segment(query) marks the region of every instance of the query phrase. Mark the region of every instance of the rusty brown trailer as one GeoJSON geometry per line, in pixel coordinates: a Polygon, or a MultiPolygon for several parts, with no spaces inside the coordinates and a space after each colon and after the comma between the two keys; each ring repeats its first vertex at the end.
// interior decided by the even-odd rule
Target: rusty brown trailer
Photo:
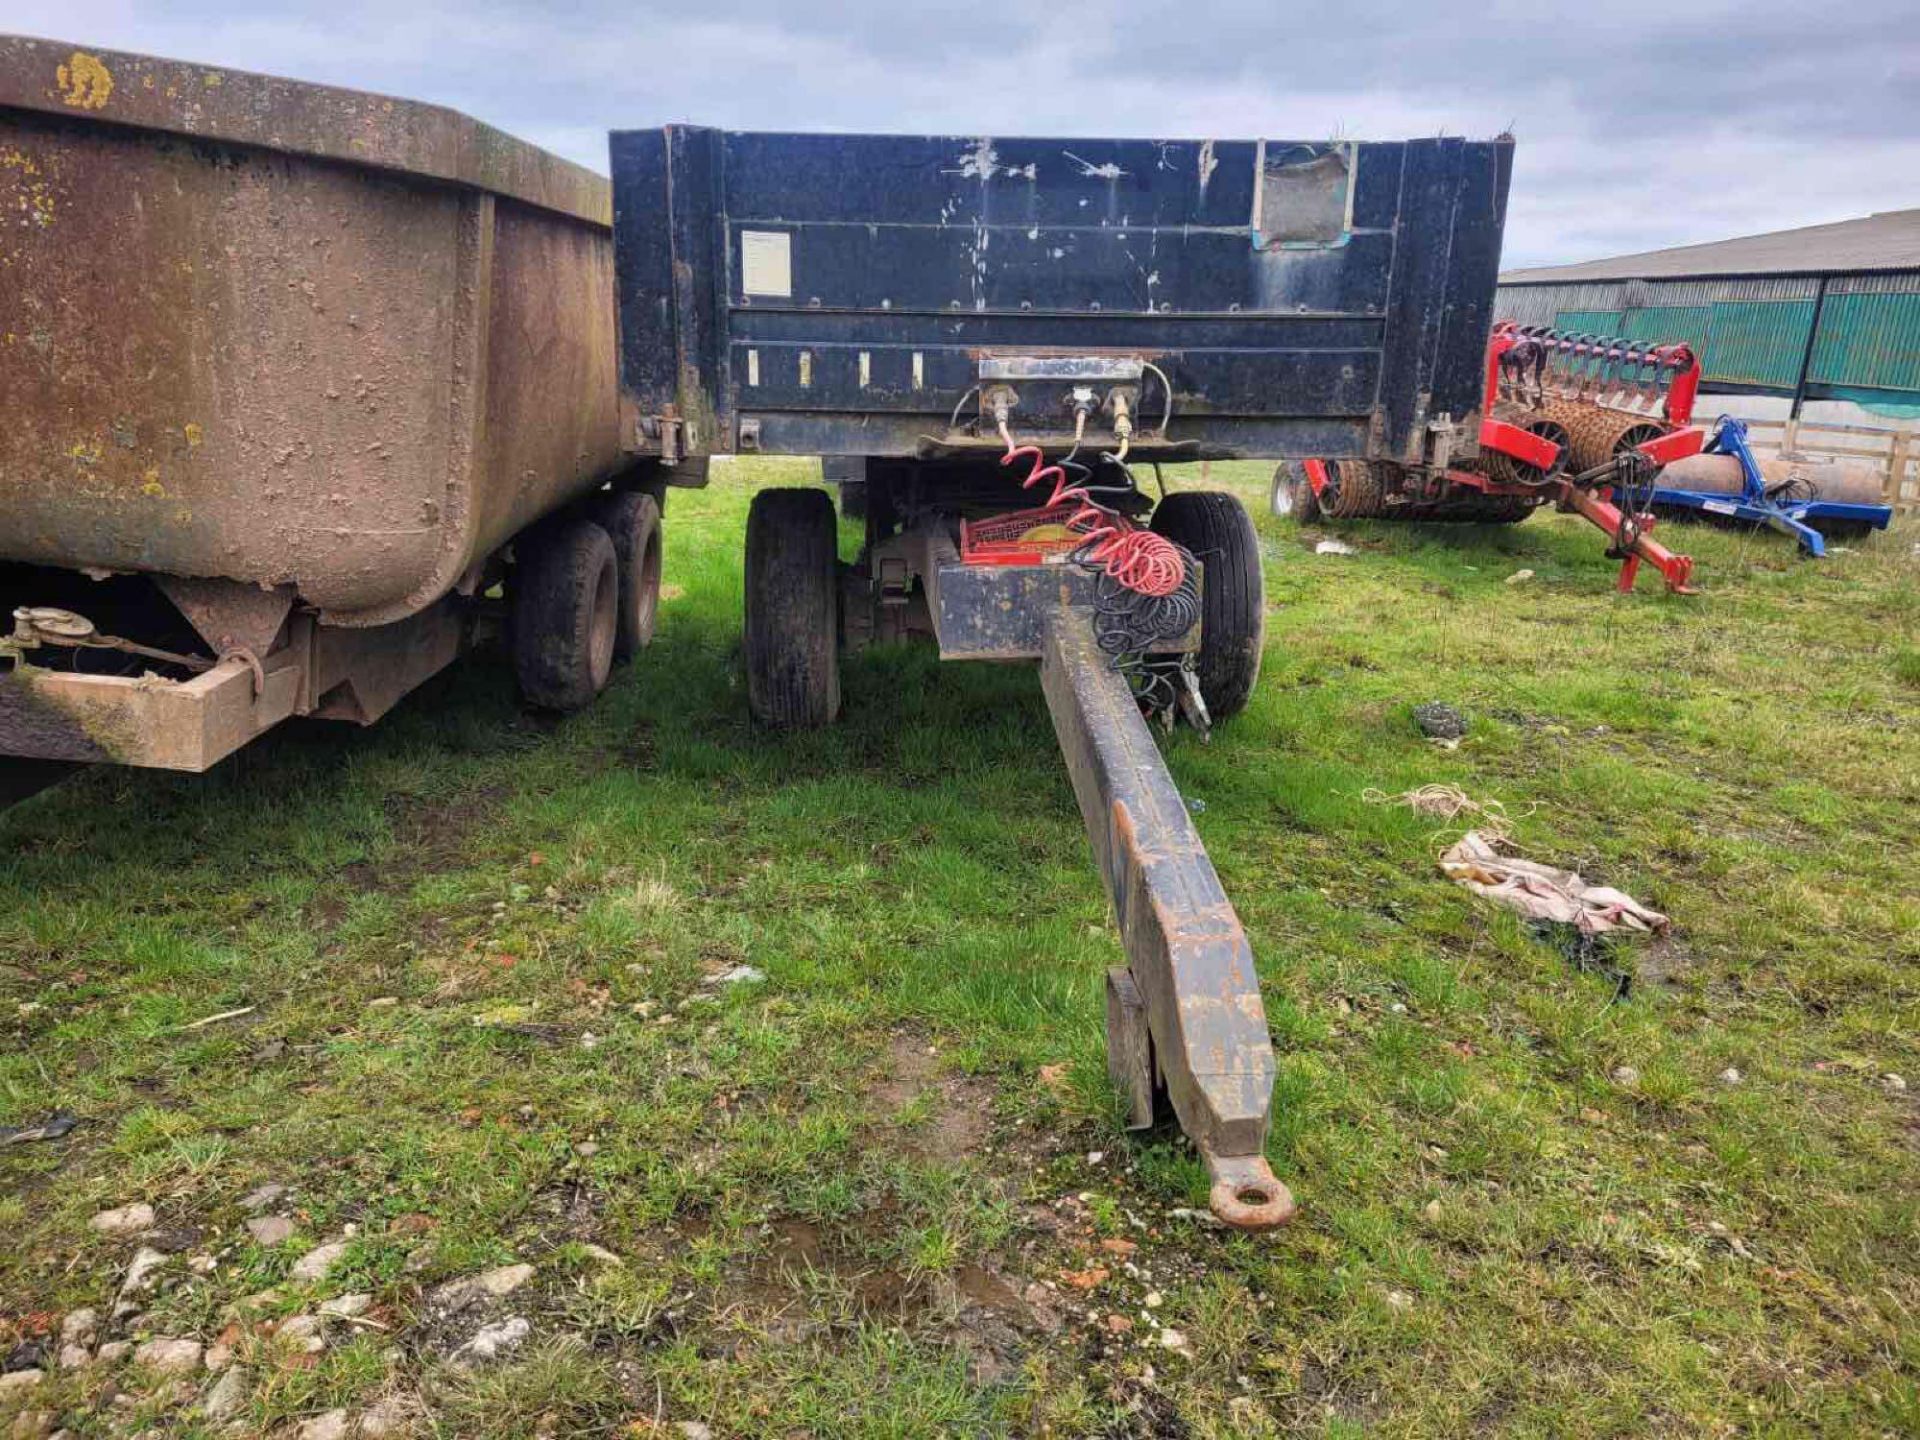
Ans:
{"type": "Polygon", "coordinates": [[[16,653],[11,697],[0,699],[0,750],[201,769],[286,713],[338,713],[366,721],[459,650],[460,624],[449,602],[480,589],[490,563],[526,526],[602,485],[646,447],[622,445],[618,409],[609,185],[590,172],[445,108],[217,68],[23,38],[0,37],[0,397],[0,561],[45,572],[150,576],[219,663],[197,677],[149,675],[102,687],[96,675],[57,675],[16,653]]]}

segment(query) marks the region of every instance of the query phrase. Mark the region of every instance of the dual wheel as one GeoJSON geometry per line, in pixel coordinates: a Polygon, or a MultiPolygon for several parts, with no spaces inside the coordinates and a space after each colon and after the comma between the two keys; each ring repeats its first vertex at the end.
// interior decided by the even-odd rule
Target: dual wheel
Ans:
{"type": "MultiPolygon", "coordinates": [[[[839,671],[840,599],[835,512],[827,493],[812,489],[762,490],[751,503],[746,535],[745,650],[749,706],[755,720],[777,729],[826,726],[838,717],[841,701],[839,671]]],[[[1200,690],[1214,719],[1223,719],[1243,710],[1258,678],[1264,626],[1264,596],[1258,543],[1251,521],[1235,496],[1216,492],[1179,492],[1165,499],[1152,515],[1152,529],[1185,547],[1202,562],[1202,646],[1196,661],[1200,690]]]]}
{"type": "Polygon", "coordinates": [[[522,697],[535,707],[564,712],[584,708],[606,687],[616,661],[629,659],[652,640],[657,615],[662,557],[661,512],[656,498],[643,492],[616,492],[600,497],[590,508],[565,514],[537,526],[515,541],[516,565],[511,589],[510,644],[522,697]]]}

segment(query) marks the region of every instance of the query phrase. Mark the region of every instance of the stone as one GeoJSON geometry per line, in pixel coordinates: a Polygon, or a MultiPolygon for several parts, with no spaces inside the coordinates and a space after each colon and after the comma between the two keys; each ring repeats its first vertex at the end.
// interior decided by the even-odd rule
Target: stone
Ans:
{"type": "Polygon", "coordinates": [[[346,1440],[350,1433],[349,1416],[345,1409],[334,1409],[306,1421],[297,1432],[298,1440],[346,1440]]]}
{"type": "Polygon", "coordinates": [[[203,1275],[212,1273],[217,1267],[217,1261],[213,1255],[203,1253],[192,1256],[188,1261],[188,1268],[196,1274],[203,1275]]]}
{"type": "Polygon", "coordinates": [[[211,1373],[219,1373],[227,1368],[232,1362],[234,1350],[232,1345],[221,1341],[217,1341],[207,1347],[204,1359],[205,1368],[211,1373]]]}
{"type": "Polygon", "coordinates": [[[65,1344],[84,1345],[91,1343],[98,1329],[98,1313],[94,1308],[84,1307],[69,1312],[62,1322],[60,1337],[65,1344]]]}
{"type": "Polygon", "coordinates": [[[123,1299],[136,1295],[151,1287],[156,1272],[166,1264],[167,1258],[162,1252],[148,1247],[142,1247],[136,1253],[129,1265],[119,1293],[123,1299]]]}
{"type": "Polygon", "coordinates": [[[1166,1328],[1159,1333],[1159,1343],[1165,1349],[1184,1352],[1189,1349],[1189,1342],[1183,1332],[1172,1328],[1166,1328]]]}
{"type": "Polygon", "coordinates": [[[1630,1065],[1621,1065],[1614,1068],[1610,1073],[1611,1080],[1616,1084],[1622,1086],[1631,1086],[1638,1083],[1640,1077],[1640,1073],[1637,1068],[1630,1065]]]}
{"type": "Polygon", "coordinates": [[[710,1426],[703,1422],[695,1421],[682,1421],[677,1423],[675,1428],[683,1440],[712,1440],[713,1433],[710,1426]]]}
{"type": "Polygon", "coordinates": [[[345,1319],[363,1315],[372,1305],[372,1295],[365,1293],[355,1293],[340,1296],[326,1302],[320,1307],[319,1314],[322,1319],[345,1319]]]}
{"type": "Polygon", "coordinates": [[[225,1420],[234,1415],[245,1402],[249,1384],[247,1373],[241,1366],[225,1369],[201,1399],[201,1409],[207,1419],[217,1422],[225,1420]]]}
{"type": "Polygon", "coordinates": [[[1740,1084],[1744,1078],[1742,1073],[1737,1067],[1728,1067],[1721,1072],[1718,1077],[1721,1083],[1728,1086],[1734,1086],[1740,1084]]]}
{"type": "Polygon", "coordinates": [[[95,1359],[102,1364],[116,1364],[126,1359],[133,1351],[133,1344],[129,1341],[110,1341],[102,1344],[96,1353],[95,1359]]]}
{"type": "Polygon", "coordinates": [[[277,1183],[268,1183],[262,1185],[244,1197],[238,1202],[241,1208],[253,1213],[263,1210],[286,1194],[287,1186],[277,1183]]]}
{"type": "Polygon", "coordinates": [[[588,1258],[602,1264],[620,1267],[625,1263],[619,1255],[597,1244],[586,1243],[581,1246],[582,1253],[588,1258]]]}
{"type": "Polygon", "coordinates": [[[1422,733],[1430,738],[1456,740],[1464,736],[1469,728],[1467,718],[1453,706],[1440,702],[1428,702],[1414,708],[1412,715],[1416,725],[1422,733]]]}
{"type": "Polygon", "coordinates": [[[19,1397],[27,1391],[40,1384],[44,1377],[44,1372],[36,1368],[13,1371],[0,1375],[0,1400],[19,1397]]]}
{"type": "Polygon", "coordinates": [[[348,1247],[346,1241],[334,1241],[319,1246],[308,1252],[296,1261],[291,1271],[292,1279],[303,1281],[316,1281],[324,1278],[344,1256],[348,1247]]]}
{"type": "Polygon", "coordinates": [[[455,1363],[470,1363],[474,1361],[491,1361],[520,1347],[531,1332],[531,1324],[523,1317],[514,1316],[497,1323],[484,1326],[453,1355],[455,1363]]]}
{"type": "Polygon", "coordinates": [[[79,1369],[91,1363],[93,1358],[92,1354],[84,1345],[66,1344],[61,1347],[58,1357],[58,1367],[64,1370],[79,1369]]]}
{"type": "Polygon", "coordinates": [[[134,1359],[136,1363],[162,1373],[190,1373],[200,1367],[204,1353],[202,1343],[192,1339],[159,1337],[141,1344],[134,1352],[134,1359]]]}
{"type": "Polygon", "coordinates": [[[318,1353],[325,1348],[326,1343],[323,1333],[324,1322],[315,1315],[295,1315],[280,1324],[275,1333],[276,1337],[296,1350],[308,1354],[318,1353]]]}
{"type": "Polygon", "coordinates": [[[10,1429],[11,1440],[44,1440],[52,1431],[56,1418],[55,1411],[29,1410],[17,1414],[10,1429]]]}
{"type": "Polygon", "coordinates": [[[149,1204],[135,1203],[101,1212],[91,1218],[88,1225],[97,1232],[109,1235],[124,1235],[140,1233],[152,1229],[155,1223],[155,1212],[149,1204]]]}
{"type": "Polygon", "coordinates": [[[1413,1298],[1409,1293],[1395,1289],[1387,1292],[1385,1298],[1387,1303],[1390,1308],[1401,1311],[1406,1311],[1413,1308],[1414,1302],[1413,1298]]]}
{"type": "Polygon", "coordinates": [[[376,998],[369,1002],[369,1008],[376,1009],[396,1008],[400,1002],[398,997],[392,996],[384,996],[376,998]]]}
{"type": "Polygon", "coordinates": [[[514,1264],[449,1282],[438,1287],[429,1295],[429,1303],[444,1310],[463,1309],[484,1298],[503,1298],[519,1288],[535,1274],[535,1267],[528,1264],[514,1264]]]}
{"type": "Polygon", "coordinates": [[[1442,1206],[1438,1198],[1430,1201],[1423,1209],[1423,1215],[1429,1223],[1434,1223],[1439,1221],[1442,1215],[1442,1206]]]}
{"type": "Polygon", "coordinates": [[[263,1246],[276,1247],[292,1237],[296,1228],[292,1219],[284,1216],[270,1215],[251,1218],[245,1222],[247,1230],[255,1242],[263,1246]]]}
{"type": "Polygon", "coordinates": [[[1901,1094],[1905,1093],[1908,1087],[1904,1077],[1896,1073],[1889,1072],[1882,1075],[1881,1079],[1883,1085],[1890,1093],[1901,1094]]]}

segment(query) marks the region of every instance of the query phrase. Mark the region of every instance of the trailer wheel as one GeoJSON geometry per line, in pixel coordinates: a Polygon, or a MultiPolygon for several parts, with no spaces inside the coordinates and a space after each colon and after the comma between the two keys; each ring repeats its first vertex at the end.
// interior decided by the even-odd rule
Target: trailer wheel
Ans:
{"type": "Polygon", "coordinates": [[[1203,699],[1214,719],[1227,719],[1246,707],[1260,670],[1264,624],[1264,593],[1258,541],[1250,519],[1237,497],[1221,492],[1181,492],[1168,496],[1153,512],[1151,529],[1184,546],[1202,562],[1202,641],[1198,659],[1198,679],[1203,699]]]}
{"type": "Polygon", "coordinates": [[[638,491],[609,494],[598,508],[598,519],[612,541],[618,565],[619,583],[618,621],[614,655],[616,660],[627,661],[651,643],[655,631],[662,567],[662,511],[654,496],[638,491]]]}
{"type": "Polygon", "coordinates": [[[833,502],[822,489],[777,489],[757,493],[750,508],[746,530],[745,645],[749,708],[756,721],[775,728],[819,727],[835,720],[840,707],[837,534],[833,502]]]}
{"type": "Polygon", "coordinates": [[[1296,463],[1282,461],[1274,472],[1271,491],[1271,507],[1273,515],[1291,518],[1301,525],[1316,524],[1323,518],[1320,503],[1302,466],[1296,463]]]}
{"type": "Polygon", "coordinates": [[[615,546],[602,526],[588,519],[570,519],[539,528],[516,542],[516,571],[512,585],[511,642],[518,682],[524,698],[537,707],[565,712],[587,706],[606,685],[612,669],[618,626],[620,581],[615,546]]]}

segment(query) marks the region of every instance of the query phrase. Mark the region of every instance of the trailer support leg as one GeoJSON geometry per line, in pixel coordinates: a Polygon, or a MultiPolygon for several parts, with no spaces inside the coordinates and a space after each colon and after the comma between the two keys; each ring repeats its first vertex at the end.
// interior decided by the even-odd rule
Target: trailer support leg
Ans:
{"type": "Polygon", "coordinates": [[[1097,646],[1086,611],[1062,606],[1048,616],[1041,670],[1043,688],[1101,874],[1112,900],[1128,965],[1108,975],[1109,1064],[1129,1103],[1134,1128],[1151,1124],[1154,1092],[1162,1084],[1180,1125],[1199,1151],[1213,1180],[1209,1206],[1227,1224],[1247,1230],[1275,1227],[1292,1217],[1295,1202],[1263,1158],[1275,1066],[1251,949],[1126,680],[1097,646]]]}

